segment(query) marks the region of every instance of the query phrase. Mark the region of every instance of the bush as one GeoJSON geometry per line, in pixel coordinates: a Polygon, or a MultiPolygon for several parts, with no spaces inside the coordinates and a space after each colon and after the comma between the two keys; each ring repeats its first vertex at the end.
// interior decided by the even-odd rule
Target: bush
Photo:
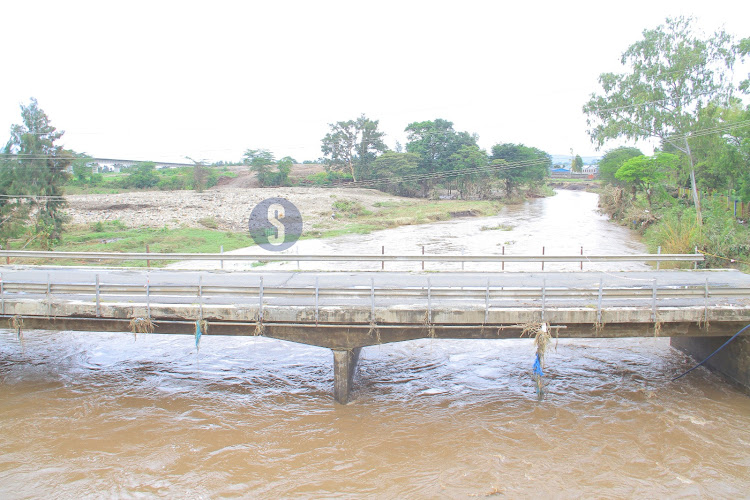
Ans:
{"type": "Polygon", "coordinates": [[[330,172],[319,172],[315,174],[312,174],[306,177],[305,182],[320,186],[326,186],[335,183],[348,182],[353,180],[352,174],[332,171],[330,172]]]}
{"type": "Polygon", "coordinates": [[[218,229],[218,223],[214,217],[205,217],[198,220],[198,223],[209,229],[218,229]]]}
{"type": "Polygon", "coordinates": [[[333,203],[333,208],[334,212],[338,212],[349,218],[354,218],[359,216],[370,215],[372,212],[368,210],[359,202],[355,200],[338,200],[333,203]]]}
{"type": "Polygon", "coordinates": [[[157,185],[158,189],[163,190],[181,190],[188,189],[186,179],[184,176],[171,176],[167,177],[164,177],[159,180],[157,185]]]}

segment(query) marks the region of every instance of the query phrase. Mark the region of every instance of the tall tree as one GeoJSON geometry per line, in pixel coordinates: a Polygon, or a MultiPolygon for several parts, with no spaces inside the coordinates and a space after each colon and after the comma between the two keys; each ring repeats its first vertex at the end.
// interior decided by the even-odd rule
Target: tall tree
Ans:
{"type": "Polygon", "coordinates": [[[427,196],[430,189],[443,178],[441,174],[453,169],[452,158],[463,146],[477,146],[477,136],[464,132],[456,132],[453,128],[453,123],[443,119],[437,119],[433,121],[414,122],[408,125],[405,130],[408,134],[409,141],[406,146],[407,152],[419,155],[419,173],[421,173],[422,195],[427,196]]]}
{"type": "Polygon", "coordinates": [[[321,150],[326,158],[329,169],[349,171],[355,181],[370,177],[370,168],[378,153],[386,152],[387,148],[383,141],[384,133],[378,130],[379,121],[369,119],[364,114],[355,120],[341,121],[329,124],[330,130],[322,140],[321,150]]]}
{"type": "Polygon", "coordinates": [[[731,85],[731,70],[737,49],[730,36],[721,30],[709,38],[695,32],[693,19],[681,17],[676,19],[668,18],[665,24],[643,32],[643,39],[630,46],[622,55],[621,63],[629,69],[624,73],[602,73],[599,78],[604,95],[593,94],[582,110],[588,115],[589,135],[595,144],[602,146],[607,140],[622,137],[635,140],[657,138],[665,144],[670,144],[685,154],[691,164],[690,175],[697,212],[700,218],[700,203],[696,187],[689,136],[697,131],[698,114],[707,103],[716,100],[725,100],[731,85]]]}
{"type": "Polygon", "coordinates": [[[55,144],[64,134],[51,125],[48,117],[38,105],[37,99],[31,98],[29,105],[21,105],[22,125],[11,126],[11,136],[3,150],[2,167],[0,171],[0,194],[6,195],[0,198],[0,236],[6,245],[9,238],[18,237],[29,218],[33,221],[34,234],[30,236],[40,242],[43,247],[48,248],[59,240],[63,231],[63,225],[67,218],[63,210],[66,205],[62,188],[69,175],[67,171],[74,157],[72,153],[55,144]]]}
{"type": "Polygon", "coordinates": [[[575,156],[572,161],[571,170],[572,172],[581,173],[582,171],[583,165],[583,161],[580,155],[575,155],[575,156]]]}
{"type": "Polygon", "coordinates": [[[503,182],[506,193],[509,197],[517,188],[523,185],[532,185],[541,183],[549,174],[549,170],[552,166],[552,160],[550,154],[533,147],[529,147],[519,144],[507,143],[503,144],[497,144],[492,147],[491,159],[493,164],[498,166],[495,176],[503,182]]]}
{"type": "MultiPolygon", "coordinates": [[[[737,53],[742,57],[750,55],[750,37],[743,39],[739,41],[736,47],[737,53]]],[[[748,78],[742,81],[739,86],[740,90],[745,93],[750,93],[750,72],[748,78]]]]}

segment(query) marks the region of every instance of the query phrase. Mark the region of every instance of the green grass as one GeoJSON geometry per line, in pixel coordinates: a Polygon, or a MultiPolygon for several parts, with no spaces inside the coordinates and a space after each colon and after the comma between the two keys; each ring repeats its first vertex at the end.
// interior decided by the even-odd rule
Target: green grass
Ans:
{"type": "MultiPolygon", "coordinates": [[[[128,253],[145,252],[147,244],[151,253],[219,253],[222,246],[227,251],[255,245],[249,234],[230,232],[199,228],[128,228],[118,220],[96,223],[89,226],[70,226],[64,234],[63,242],[55,247],[54,251],[89,252],[121,252],[128,253]]],[[[70,260],[54,260],[57,265],[121,265],[133,267],[146,267],[146,261],[96,261],[70,260]]],[[[162,267],[170,261],[151,261],[152,267],[162,267]]],[[[13,260],[18,263],[40,263],[17,259],[13,260]]],[[[38,250],[29,244],[28,250],[38,250]]]]}

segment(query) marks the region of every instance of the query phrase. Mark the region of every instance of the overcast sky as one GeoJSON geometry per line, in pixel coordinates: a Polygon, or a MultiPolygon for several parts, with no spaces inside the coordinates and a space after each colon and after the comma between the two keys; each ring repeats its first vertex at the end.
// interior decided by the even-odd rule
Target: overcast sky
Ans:
{"type": "Polygon", "coordinates": [[[442,118],[455,122],[453,128],[479,134],[479,144],[486,149],[499,142],[520,142],[556,154],[599,155],[586,134],[586,121],[581,109],[591,92],[598,91],[597,77],[602,72],[620,70],[619,55],[647,29],[662,24],[667,16],[694,15],[708,33],[721,26],[739,38],[749,36],[750,1],[697,1],[559,2],[391,1],[167,2],[57,2],[22,1],[4,4],[0,43],[4,56],[0,90],[0,139],[5,143],[10,126],[21,121],[19,106],[35,96],[56,127],[65,131],[64,146],[99,157],[185,161],[185,156],[212,161],[239,159],[246,148],[268,148],[278,157],[290,155],[299,161],[320,158],[320,141],[331,122],[355,118],[362,113],[379,121],[389,147],[405,140],[404,127],[411,122],[442,118]]]}

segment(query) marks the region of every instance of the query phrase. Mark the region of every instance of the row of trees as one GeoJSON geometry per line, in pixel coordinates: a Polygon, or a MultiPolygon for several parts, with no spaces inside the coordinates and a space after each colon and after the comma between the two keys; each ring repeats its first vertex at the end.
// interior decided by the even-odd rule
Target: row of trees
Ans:
{"type": "Polygon", "coordinates": [[[542,183],[547,176],[551,165],[551,156],[537,149],[519,144],[496,144],[489,154],[477,145],[477,135],[455,130],[452,122],[442,119],[410,123],[406,128],[408,141],[404,152],[399,145],[396,151],[389,150],[383,141],[384,133],[378,130],[378,122],[363,115],[356,119],[329,124],[330,131],[322,140],[321,149],[326,159],[326,167],[329,171],[349,173],[354,181],[399,195],[428,197],[433,190],[440,187],[457,190],[462,198],[486,198],[491,196],[495,188],[503,188],[508,196],[522,186],[542,183]]]}
{"type": "Polygon", "coordinates": [[[709,37],[699,33],[692,18],[666,19],[665,25],[643,32],[643,39],[633,44],[622,54],[621,63],[626,67],[623,73],[605,73],[600,75],[601,93],[593,95],[582,108],[588,119],[591,141],[600,146],[613,139],[645,140],[656,139],[660,145],[656,155],[646,158],[639,149],[622,147],[607,152],[599,164],[601,178],[611,183],[627,183],[634,191],[643,190],[650,197],[653,188],[668,185],[691,188],[700,224],[700,209],[699,188],[729,190],[750,201],[750,106],[745,106],[737,95],[749,92],[750,76],[735,87],[732,80],[734,62],[750,53],[750,37],[737,42],[722,29],[709,37]]]}

